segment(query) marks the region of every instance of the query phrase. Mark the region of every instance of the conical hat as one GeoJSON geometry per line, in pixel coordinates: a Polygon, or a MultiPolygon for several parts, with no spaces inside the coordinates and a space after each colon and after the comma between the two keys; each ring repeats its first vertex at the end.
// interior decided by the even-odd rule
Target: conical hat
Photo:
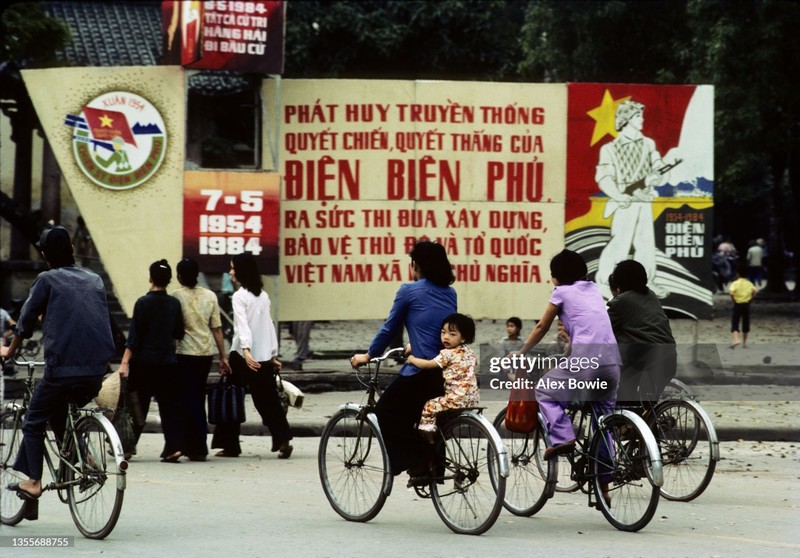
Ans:
{"type": "Polygon", "coordinates": [[[107,418],[111,420],[118,404],[120,391],[120,376],[115,370],[104,378],[100,391],[95,398],[95,402],[98,407],[111,409],[111,413],[106,413],[107,418]]]}

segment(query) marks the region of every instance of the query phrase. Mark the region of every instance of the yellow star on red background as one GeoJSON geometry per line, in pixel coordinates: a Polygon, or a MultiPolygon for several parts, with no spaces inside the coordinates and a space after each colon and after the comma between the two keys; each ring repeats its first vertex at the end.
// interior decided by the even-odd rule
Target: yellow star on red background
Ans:
{"type": "Polygon", "coordinates": [[[592,135],[591,145],[592,147],[606,135],[610,135],[615,138],[618,134],[615,128],[615,117],[617,106],[625,101],[630,100],[630,95],[616,100],[611,96],[610,92],[606,88],[600,105],[586,113],[596,122],[592,135]]]}
{"type": "Polygon", "coordinates": [[[112,127],[113,123],[113,119],[108,116],[108,115],[104,114],[104,115],[100,117],[101,127],[112,127]]]}

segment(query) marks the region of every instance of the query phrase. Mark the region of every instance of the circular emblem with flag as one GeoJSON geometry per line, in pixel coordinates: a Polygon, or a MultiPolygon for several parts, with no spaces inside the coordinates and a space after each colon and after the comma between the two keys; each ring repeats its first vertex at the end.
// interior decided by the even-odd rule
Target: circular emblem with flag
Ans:
{"type": "Polygon", "coordinates": [[[73,129],[73,148],[77,164],[92,181],[102,187],[114,190],[131,189],[144,183],[158,170],[165,156],[167,139],[165,125],[159,112],[149,101],[138,95],[127,92],[108,92],[87,103],[77,115],[70,114],[66,116],[65,124],[73,129]]]}

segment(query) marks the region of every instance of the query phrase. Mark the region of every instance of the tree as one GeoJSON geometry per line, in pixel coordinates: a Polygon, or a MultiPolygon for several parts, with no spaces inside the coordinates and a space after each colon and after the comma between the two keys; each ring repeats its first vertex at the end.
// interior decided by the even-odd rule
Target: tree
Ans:
{"type": "MultiPolygon", "coordinates": [[[[523,56],[518,66],[521,78],[534,81],[594,81],[640,83],[713,83],[716,92],[715,137],[716,180],[715,203],[718,225],[729,216],[743,216],[735,219],[740,245],[760,229],[759,218],[770,223],[763,229],[769,232],[768,291],[785,291],[783,251],[786,217],[798,215],[798,187],[791,179],[797,175],[799,97],[792,76],[800,74],[800,42],[794,38],[800,21],[800,4],[778,0],[705,0],[634,2],[621,0],[566,2],[543,0],[527,5],[521,37],[523,56]],[[790,162],[794,162],[795,173],[789,172],[790,162]]],[[[800,239],[794,226],[795,253],[800,252],[800,239]]]]}
{"type": "Polygon", "coordinates": [[[464,0],[420,1],[375,0],[334,2],[315,0],[288,3],[285,76],[292,78],[306,77],[329,78],[436,79],[509,80],[515,77],[514,64],[520,53],[517,39],[524,3],[519,1],[493,0],[478,2],[464,0]]]}
{"type": "MultiPolygon", "coordinates": [[[[798,184],[791,182],[790,163],[798,158],[800,102],[795,83],[787,76],[800,75],[800,43],[796,38],[800,17],[800,4],[777,0],[726,1],[692,0],[687,7],[688,22],[693,38],[690,80],[715,83],[716,89],[716,164],[721,203],[747,206],[760,200],[764,205],[769,222],[768,267],[767,292],[784,292],[784,246],[786,217],[798,215],[798,184]]],[[[795,252],[800,246],[795,226],[795,252]]]]}
{"type": "Polygon", "coordinates": [[[12,61],[20,67],[49,67],[55,65],[56,52],[61,49],[70,39],[70,31],[65,22],[48,16],[42,8],[41,2],[21,2],[5,6],[0,13],[0,61],[12,61]]]}

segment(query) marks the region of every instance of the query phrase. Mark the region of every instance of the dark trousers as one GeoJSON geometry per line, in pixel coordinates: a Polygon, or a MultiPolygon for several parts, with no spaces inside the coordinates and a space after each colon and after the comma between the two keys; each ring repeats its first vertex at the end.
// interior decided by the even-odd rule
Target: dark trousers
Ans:
{"type": "Polygon", "coordinates": [[[49,423],[56,437],[60,441],[65,430],[68,401],[72,398],[78,406],[85,405],[99,392],[103,376],[79,376],[74,377],[43,379],[38,382],[26,413],[22,429],[23,437],[13,468],[35,480],[42,480],[46,425],[49,423]]]}
{"type": "Polygon", "coordinates": [[[185,412],[183,402],[181,374],[176,364],[150,363],[141,363],[132,361],[130,365],[129,390],[134,419],[134,430],[136,443],[142,434],[152,398],[157,398],[162,430],[165,442],[161,457],[167,457],[179,451],[185,452],[185,412]]]}
{"type": "Polygon", "coordinates": [[[185,414],[184,450],[187,455],[194,456],[204,456],[208,454],[208,449],[206,440],[208,432],[205,399],[207,380],[213,360],[212,356],[177,355],[179,372],[183,389],[183,407],[185,414]]]}
{"type": "Polygon", "coordinates": [[[620,387],[617,398],[619,403],[630,405],[638,405],[643,401],[657,401],[664,389],[675,376],[677,371],[677,354],[675,345],[667,344],[630,344],[620,346],[623,357],[624,364],[621,370],[620,387]]]}
{"type": "Polygon", "coordinates": [[[734,303],[732,313],[731,332],[740,331],[739,326],[741,320],[742,333],[748,333],[750,330],[750,302],[746,303],[734,303]]]}
{"type": "MultiPolygon", "coordinates": [[[[277,392],[275,366],[270,362],[261,362],[261,368],[257,371],[253,371],[248,367],[244,358],[238,352],[230,352],[229,361],[232,371],[232,383],[237,386],[245,387],[251,395],[257,411],[262,418],[262,422],[269,430],[272,437],[272,451],[277,451],[281,444],[292,439],[291,431],[277,392]]],[[[222,423],[215,426],[212,442],[212,448],[222,448],[226,453],[237,455],[241,453],[239,423],[222,423]]]]}
{"type": "Polygon", "coordinates": [[[430,459],[432,446],[425,441],[416,429],[416,425],[419,421],[423,407],[428,400],[444,395],[444,383],[441,370],[433,370],[421,371],[412,376],[399,376],[395,378],[382,395],[377,403],[376,412],[389,456],[392,474],[396,475],[406,470],[430,459]]]}

